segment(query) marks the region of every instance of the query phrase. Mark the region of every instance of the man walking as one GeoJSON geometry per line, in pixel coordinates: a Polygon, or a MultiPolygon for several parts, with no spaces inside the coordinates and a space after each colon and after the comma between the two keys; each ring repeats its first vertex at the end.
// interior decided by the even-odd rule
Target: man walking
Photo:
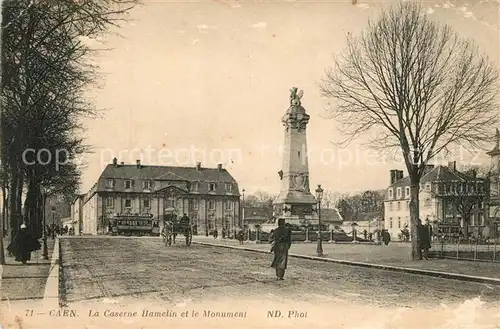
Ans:
{"type": "Polygon", "coordinates": [[[278,228],[271,233],[270,240],[272,244],[271,252],[274,252],[274,257],[271,266],[275,268],[277,280],[284,280],[285,271],[287,267],[288,253],[289,249],[291,246],[291,233],[290,229],[285,226],[285,221],[282,217],[278,221],[278,228]]]}
{"type": "Polygon", "coordinates": [[[419,249],[420,259],[421,261],[424,257],[427,261],[428,260],[428,256],[429,250],[431,247],[431,235],[432,229],[429,224],[428,220],[426,221],[426,225],[422,225],[422,223],[420,219],[418,221],[418,229],[420,241],[419,249]]]}

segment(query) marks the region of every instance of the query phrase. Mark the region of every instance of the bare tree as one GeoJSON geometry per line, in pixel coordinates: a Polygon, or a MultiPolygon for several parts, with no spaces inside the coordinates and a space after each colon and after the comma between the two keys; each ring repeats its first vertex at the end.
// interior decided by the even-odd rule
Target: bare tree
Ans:
{"type": "Polygon", "coordinates": [[[369,22],[368,29],[358,37],[348,37],[346,54],[336,59],[333,68],[329,69],[321,85],[322,95],[330,101],[329,112],[340,124],[340,130],[345,134],[347,143],[363,135],[368,138],[368,144],[380,150],[397,150],[402,153],[411,182],[411,199],[410,204],[412,248],[412,260],[417,259],[419,242],[417,226],[419,197],[419,182],[426,164],[439,153],[450,151],[452,146],[477,147],[492,137],[490,130],[497,121],[497,105],[496,101],[498,73],[487,57],[483,56],[472,42],[461,38],[446,25],[442,25],[428,18],[419,4],[412,2],[403,2],[382,13],[378,20],[369,22]]]}

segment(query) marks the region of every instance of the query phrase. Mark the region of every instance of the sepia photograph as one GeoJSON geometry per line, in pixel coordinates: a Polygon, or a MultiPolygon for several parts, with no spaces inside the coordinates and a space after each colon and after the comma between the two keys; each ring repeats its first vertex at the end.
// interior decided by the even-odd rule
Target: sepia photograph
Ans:
{"type": "Polygon", "coordinates": [[[500,329],[500,70],[500,0],[1,0],[0,206],[0,329],[63,328],[274,328],[413,329],[500,329]]]}

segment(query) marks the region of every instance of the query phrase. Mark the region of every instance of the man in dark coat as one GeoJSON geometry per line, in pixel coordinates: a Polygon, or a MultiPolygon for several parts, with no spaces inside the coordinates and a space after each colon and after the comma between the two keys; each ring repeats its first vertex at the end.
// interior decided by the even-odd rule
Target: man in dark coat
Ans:
{"type": "Polygon", "coordinates": [[[421,225],[423,224],[419,218],[418,223],[419,236],[420,244],[419,248],[420,252],[420,259],[421,261],[424,257],[427,261],[428,257],[429,249],[431,248],[431,244],[432,228],[430,225],[428,220],[427,220],[425,225],[421,225]]]}
{"type": "Polygon", "coordinates": [[[287,268],[288,252],[292,242],[291,239],[291,233],[290,229],[285,226],[285,220],[281,218],[278,221],[278,227],[272,232],[270,236],[270,240],[272,244],[271,252],[274,252],[274,257],[271,266],[275,268],[277,280],[284,280],[284,276],[286,268],[287,268]]]}
{"type": "Polygon", "coordinates": [[[18,232],[12,241],[6,249],[15,256],[15,260],[23,263],[21,264],[26,264],[27,261],[31,260],[31,252],[40,249],[41,247],[40,243],[35,239],[31,237],[29,233],[25,224],[22,224],[18,232]]]}

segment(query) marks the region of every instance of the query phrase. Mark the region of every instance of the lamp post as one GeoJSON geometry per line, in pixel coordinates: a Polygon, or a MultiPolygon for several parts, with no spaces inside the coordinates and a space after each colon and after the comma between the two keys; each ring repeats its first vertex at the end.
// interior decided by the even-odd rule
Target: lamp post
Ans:
{"type": "MultiPolygon", "coordinates": [[[[245,226],[245,189],[242,189],[242,202],[241,206],[242,212],[241,210],[242,222],[242,226],[244,230],[245,226]]],[[[250,239],[250,229],[248,225],[247,226],[247,236],[246,240],[249,241],[250,239]]]]}
{"type": "Polygon", "coordinates": [[[47,236],[46,219],[46,211],[45,207],[46,203],[46,195],[44,191],[42,198],[43,206],[43,249],[42,256],[44,260],[48,260],[48,253],[47,240],[47,236]]]}
{"type": "Polygon", "coordinates": [[[52,210],[52,238],[55,239],[55,211],[56,209],[53,205],[52,210]]]}
{"type": "Polygon", "coordinates": [[[322,226],[321,219],[321,202],[323,194],[323,190],[319,184],[316,190],[316,197],[318,204],[318,225],[319,223],[318,234],[317,251],[317,256],[323,256],[322,238],[321,233],[321,224],[322,226]]]}

